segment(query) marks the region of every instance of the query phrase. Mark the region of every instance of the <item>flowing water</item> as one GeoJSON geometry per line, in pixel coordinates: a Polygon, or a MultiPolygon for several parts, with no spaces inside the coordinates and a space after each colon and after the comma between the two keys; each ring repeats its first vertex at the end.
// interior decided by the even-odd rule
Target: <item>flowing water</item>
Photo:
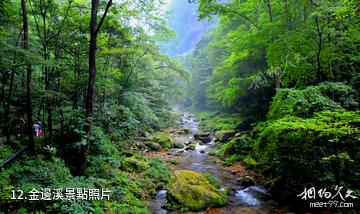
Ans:
{"type": "MultiPolygon", "coordinates": [[[[277,205],[272,199],[271,196],[263,187],[256,185],[245,187],[240,185],[237,180],[238,176],[233,174],[229,171],[224,169],[217,158],[209,155],[208,152],[214,150],[215,139],[214,137],[210,143],[201,145],[198,141],[196,144],[195,150],[191,151],[186,151],[186,149],[171,149],[171,153],[175,158],[177,153],[183,153],[181,157],[176,159],[177,161],[176,170],[189,170],[209,174],[216,178],[221,182],[223,186],[222,188],[228,188],[231,190],[229,196],[229,203],[225,206],[221,208],[208,210],[207,213],[274,213],[277,205]]],[[[183,113],[181,124],[183,128],[192,130],[192,134],[180,135],[175,135],[174,139],[184,144],[189,141],[194,141],[194,133],[199,132],[199,123],[192,114],[187,113],[183,113]]],[[[175,212],[168,211],[163,208],[167,201],[166,198],[166,191],[161,189],[152,201],[152,207],[153,213],[162,214],[173,213],[175,212]]],[[[200,213],[205,213],[205,211],[201,211],[200,213]]]]}

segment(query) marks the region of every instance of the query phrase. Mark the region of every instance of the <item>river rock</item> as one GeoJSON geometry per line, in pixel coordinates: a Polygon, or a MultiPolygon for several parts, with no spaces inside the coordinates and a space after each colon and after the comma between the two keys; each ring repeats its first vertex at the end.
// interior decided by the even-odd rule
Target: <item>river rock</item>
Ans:
{"type": "Polygon", "coordinates": [[[143,149],[147,147],[146,146],[144,142],[135,142],[135,146],[139,149],[143,149]]]}
{"type": "Polygon", "coordinates": [[[178,134],[191,134],[192,131],[190,129],[182,128],[184,129],[180,129],[178,132],[178,134]]]}
{"type": "Polygon", "coordinates": [[[208,154],[210,156],[216,156],[217,154],[217,152],[213,151],[209,151],[208,154]]]}
{"type": "Polygon", "coordinates": [[[209,137],[210,135],[210,133],[206,132],[199,132],[195,134],[194,135],[195,140],[196,139],[200,138],[209,137]]]}
{"type": "Polygon", "coordinates": [[[173,155],[175,156],[183,156],[185,154],[182,152],[178,152],[173,155]]]}
{"type": "Polygon", "coordinates": [[[199,141],[199,145],[205,145],[206,143],[207,142],[199,141]]]}
{"type": "Polygon", "coordinates": [[[245,188],[250,186],[254,185],[254,181],[252,177],[248,176],[242,176],[240,177],[235,179],[235,182],[239,185],[245,188]]]}
{"type": "Polygon", "coordinates": [[[185,146],[181,143],[177,141],[173,141],[173,146],[171,147],[176,148],[180,148],[180,149],[184,147],[185,146]]]}
{"type": "Polygon", "coordinates": [[[131,156],[133,157],[128,157],[123,159],[121,163],[121,168],[126,171],[129,172],[142,172],[149,168],[149,165],[143,160],[136,159],[135,156],[131,156]]]}
{"type": "Polygon", "coordinates": [[[220,130],[222,131],[217,131],[215,134],[215,136],[218,142],[219,141],[223,143],[228,142],[231,137],[235,136],[236,132],[237,131],[231,130],[220,130]]]}
{"type": "Polygon", "coordinates": [[[183,144],[180,143],[172,139],[172,138],[168,133],[162,132],[156,133],[152,141],[158,144],[163,148],[169,149],[172,148],[183,148],[183,144]]]}
{"type": "Polygon", "coordinates": [[[162,149],[161,145],[157,144],[159,143],[151,142],[149,142],[145,145],[153,151],[158,151],[162,149]]]}
{"type": "Polygon", "coordinates": [[[189,141],[185,142],[185,145],[187,146],[193,143],[192,141],[189,141]]]}
{"type": "Polygon", "coordinates": [[[225,190],[228,196],[229,195],[230,196],[234,196],[236,193],[236,189],[232,188],[226,188],[225,190]]]}
{"type": "Polygon", "coordinates": [[[206,132],[199,132],[194,135],[195,140],[198,140],[205,143],[208,143],[212,141],[212,138],[210,137],[210,133],[206,132]]]}
{"type": "Polygon", "coordinates": [[[186,149],[187,150],[195,150],[195,146],[196,147],[194,144],[190,144],[186,149]]]}
{"type": "Polygon", "coordinates": [[[248,135],[244,134],[240,135],[240,136],[232,138],[230,142],[224,147],[224,153],[226,156],[230,156],[234,154],[245,156],[246,156],[251,152],[252,148],[251,140],[252,140],[248,135]]]}
{"type": "Polygon", "coordinates": [[[213,186],[204,174],[186,170],[179,170],[174,172],[175,176],[170,179],[168,186],[168,199],[170,203],[179,204],[190,209],[190,210],[197,211],[203,210],[209,207],[218,207],[223,205],[227,203],[228,199],[225,191],[220,190],[213,186]]]}

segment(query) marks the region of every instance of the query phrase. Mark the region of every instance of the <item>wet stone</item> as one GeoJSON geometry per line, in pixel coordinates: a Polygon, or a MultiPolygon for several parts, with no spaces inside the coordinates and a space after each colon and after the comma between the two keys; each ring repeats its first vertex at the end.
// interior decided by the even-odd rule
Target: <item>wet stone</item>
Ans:
{"type": "Polygon", "coordinates": [[[235,182],[239,185],[244,187],[248,187],[254,185],[254,182],[252,177],[248,176],[242,176],[240,177],[235,179],[235,182]]]}

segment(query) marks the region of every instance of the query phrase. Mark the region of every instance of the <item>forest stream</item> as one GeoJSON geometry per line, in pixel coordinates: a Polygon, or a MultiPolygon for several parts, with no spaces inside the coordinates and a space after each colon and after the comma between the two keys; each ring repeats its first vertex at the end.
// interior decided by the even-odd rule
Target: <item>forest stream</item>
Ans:
{"type": "MultiPolygon", "coordinates": [[[[216,150],[215,145],[215,139],[213,136],[211,142],[204,144],[198,141],[194,141],[194,134],[200,131],[199,123],[194,116],[195,115],[183,111],[181,119],[181,128],[192,130],[192,134],[179,134],[175,132],[173,135],[174,139],[184,144],[184,148],[180,149],[171,149],[165,155],[163,151],[150,154],[157,156],[168,162],[171,159],[175,159],[177,163],[171,170],[189,170],[206,174],[208,174],[219,180],[222,184],[222,189],[229,188],[229,202],[224,207],[218,208],[213,208],[197,213],[272,213],[274,209],[278,206],[264,187],[255,184],[248,186],[242,186],[238,179],[240,175],[254,174],[255,173],[241,166],[237,166],[242,170],[232,170],[228,167],[224,167],[219,159],[210,155],[209,152],[216,150]],[[187,150],[186,143],[190,141],[196,142],[195,150],[187,150]]],[[[166,195],[166,190],[160,190],[151,202],[152,212],[158,214],[174,213],[163,208],[167,202],[166,195]]]]}

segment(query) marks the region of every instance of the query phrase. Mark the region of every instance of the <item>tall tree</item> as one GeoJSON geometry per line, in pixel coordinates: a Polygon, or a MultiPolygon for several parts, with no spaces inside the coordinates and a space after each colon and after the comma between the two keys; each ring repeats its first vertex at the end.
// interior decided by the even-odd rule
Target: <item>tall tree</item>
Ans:
{"type": "MultiPolygon", "coordinates": [[[[27,58],[26,61],[26,71],[27,75],[26,82],[26,87],[27,91],[26,96],[26,103],[27,123],[28,143],[30,152],[34,154],[36,154],[35,146],[32,131],[32,88],[31,84],[32,78],[32,67],[30,62],[27,58]]],[[[29,50],[28,25],[27,13],[26,4],[26,0],[21,0],[22,13],[23,23],[23,46],[25,50],[29,50]]]]}
{"type": "MultiPolygon", "coordinates": [[[[96,77],[96,55],[97,41],[97,37],[108,11],[112,4],[112,0],[109,0],[106,6],[105,11],[100,20],[99,24],[97,24],[97,16],[99,4],[99,0],[92,0],[92,4],[90,26],[90,36],[89,59],[89,75],[87,91],[85,103],[86,113],[86,123],[84,126],[84,131],[87,137],[89,135],[91,126],[94,106],[95,89],[96,77]]],[[[87,164],[87,158],[90,147],[91,141],[87,138],[87,144],[81,146],[81,151],[78,172],[80,175],[83,174],[87,164]]]]}

